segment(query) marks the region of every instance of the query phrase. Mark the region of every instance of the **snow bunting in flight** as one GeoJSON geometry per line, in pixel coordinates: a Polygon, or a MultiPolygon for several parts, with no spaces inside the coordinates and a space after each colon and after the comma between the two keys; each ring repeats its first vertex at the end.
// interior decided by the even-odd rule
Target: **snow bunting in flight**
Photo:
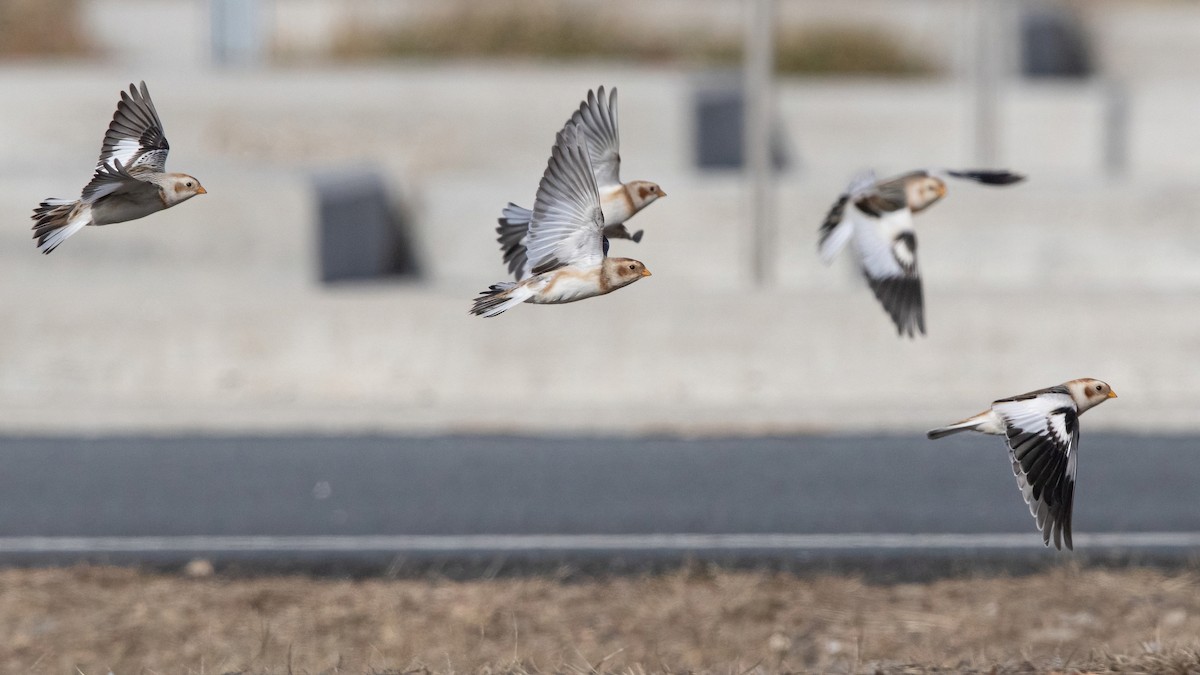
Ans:
{"type": "MultiPolygon", "coordinates": [[[[658,184],[640,180],[622,183],[619,178],[620,163],[616,89],[606,98],[605,89],[602,85],[596,92],[589,90],[587,98],[566,124],[578,127],[587,142],[604,217],[604,234],[607,239],[628,239],[639,243],[644,231],[631,234],[624,225],[625,221],[665,194],[658,184]]],[[[518,281],[530,276],[527,236],[532,212],[510,202],[502,211],[497,230],[504,260],[518,281]]]]}
{"type": "Polygon", "coordinates": [[[925,333],[922,286],[916,258],[917,248],[912,216],[930,206],[946,194],[946,176],[993,185],[1007,185],[1023,180],[1024,176],[1006,171],[942,171],[922,170],[879,181],[871,170],[857,176],[832,207],[820,229],[819,255],[827,265],[851,239],[862,270],[872,290],[894,322],[900,335],[914,337],[916,332],[925,333]]]}
{"type": "Polygon", "coordinates": [[[558,133],[551,157],[537,192],[525,243],[531,274],[518,282],[503,282],[492,286],[475,300],[470,313],[486,317],[495,316],[523,302],[539,304],[562,304],[609,293],[651,275],[642,263],[630,258],[606,258],[605,220],[585,138],[572,124],[558,133]]]}
{"type": "Polygon", "coordinates": [[[83,190],[80,200],[48,198],[34,210],[33,235],[41,252],[48,254],[69,237],[88,225],[104,225],[138,219],[182,202],[206,191],[195,177],[180,173],[164,173],[169,146],[160,120],[145,85],[143,81],[137,89],[131,84],[128,93],[122,92],[116,111],[105,136],[95,174],[83,190]]]}
{"type": "Polygon", "coordinates": [[[1005,436],[1018,485],[1048,547],[1052,537],[1056,548],[1072,548],[1071,521],[1079,437],[1078,417],[1091,408],[1117,395],[1106,382],[1090,378],[1070,380],[1063,384],[995,401],[988,410],[967,419],[927,432],[928,438],[935,439],[967,430],[1005,436]]]}

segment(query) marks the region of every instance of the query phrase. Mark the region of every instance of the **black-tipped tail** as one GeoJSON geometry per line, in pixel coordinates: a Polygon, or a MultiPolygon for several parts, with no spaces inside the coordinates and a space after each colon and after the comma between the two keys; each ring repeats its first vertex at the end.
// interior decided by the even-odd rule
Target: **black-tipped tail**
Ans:
{"type": "Polygon", "coordinates": [[[962,428],[944,427],[942,428],[934,429],[927,432],[927,439],[934,440],[967,430],[967,428],[962,428]]]}
{"type": "Polygon", "coordinates": [[[519,284],[511,282],[504,282],[490,286],[473,301],[473,305],[469,313],[477,316],[492,317],[498,315],[520,301],[514,301],[509,292],[519,284]]]}
{"type": "Polygon", "coordinates": [[[39,249],[44,254],[49,254],[71,235],[88,222],[76,211],[79,201],[49,198],[42,202],[34,210],[32,217],[34,221],[33,236],[39,249]]]}
{"type": "Polygon", "coordinates": [[[983,416],[987,414],[986,410],[985,412],[967,419],[942,427],[931,430],[927,432],[927,438],[933,440],[961,432],[977,430],[983,416]]]}

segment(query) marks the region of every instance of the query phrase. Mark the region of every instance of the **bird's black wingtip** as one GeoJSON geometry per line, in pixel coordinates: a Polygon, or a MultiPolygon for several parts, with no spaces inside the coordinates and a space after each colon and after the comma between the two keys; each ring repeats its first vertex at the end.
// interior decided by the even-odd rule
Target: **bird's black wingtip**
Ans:
{"type": "Polygon", "coordinates": [[[1008,185],[1017,183],[1026,179],[1026,175],[1004,170],[965,170],[961,171],[948,171],[949,175],[958,178],[970,180],[983,184],[992,185],[1008,185]]]}

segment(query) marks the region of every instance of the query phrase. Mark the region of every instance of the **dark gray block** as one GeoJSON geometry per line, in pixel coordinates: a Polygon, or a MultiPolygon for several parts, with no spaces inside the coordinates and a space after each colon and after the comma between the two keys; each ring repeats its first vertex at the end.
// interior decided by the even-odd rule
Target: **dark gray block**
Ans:
{"type": "Polygon", "coordinates": [[[382,176],[374,170],[356,169],[321,173],[314,176],[314,186],[318,204],[318,255],[321,282],[329,282],[348,279],[365,279],[392,276],[419,277],[420,269],[413,239],[401,211],[394,207],[382,176]]]}
{"type": "Polygon", "coordinates": [[[1066,11],[1055,8],[1031,8],[1023,14],[1021,20],[1021,47],[1022,73],[1027,76],[1038,77],[1069,77],[1082,78],[1090,76],[1093,70],[1085,33],[1078,17],[1066,11]]]}
{"type": "MultiPolygon", "coordinates": [[[[744,165],[743,129],[745,109],[744,92],[740,79],[730,78],[728,82],[699,86],[694,96],[695,133],[694,144],[696,166],[703,169],[741,169],[744,165]]],[[[781,124],[775,121],[771,128],[773,166],[778,170],[785,168],[790,164],[781,124]]]]}

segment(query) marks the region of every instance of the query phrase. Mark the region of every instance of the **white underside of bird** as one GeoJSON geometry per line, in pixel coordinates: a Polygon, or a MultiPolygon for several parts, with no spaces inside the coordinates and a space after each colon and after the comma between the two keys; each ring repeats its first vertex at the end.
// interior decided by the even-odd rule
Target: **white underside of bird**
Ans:
{"type": "Polygon", "coordinates": [[[565,304],[605,294],[614,290],[601,282],[602,267],[582,268],[567,266],[530,277],[520,282],[504,282],[493,286],[499,301],[479,315],[485,317],[495,316],[522,303],[541,304],[565,304]]]}

